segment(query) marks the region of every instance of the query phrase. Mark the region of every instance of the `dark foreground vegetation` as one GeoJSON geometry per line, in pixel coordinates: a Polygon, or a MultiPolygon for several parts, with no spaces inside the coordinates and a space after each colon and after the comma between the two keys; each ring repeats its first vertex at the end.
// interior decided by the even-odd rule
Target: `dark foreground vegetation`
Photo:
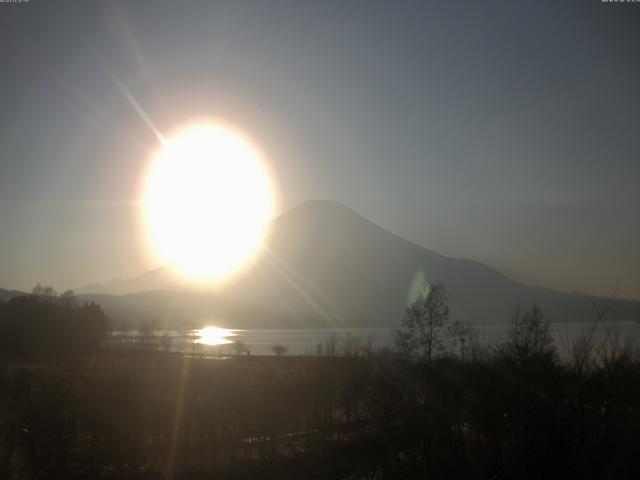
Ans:
{"type": "Polygon", "coordinates": [[[533,478],[640,478],[640,356],[615,342],[592,343],[590,336],[567,350],[572,353],[561,362],[549,335],[548,322],[540,310],[516,311],[508,341],[487,349],[474,345],[460,325],[449,324],[445,292],[432,295],[435,303],[414,304],[398,334],[398,352],[348,348],[317,357],[232,357],[225,360],[176,355],[164,352],[112,347],[65,357],[38,352],[20,355],[6,351],[0,363],[0,478],[229,479],[254,478],[294,479],[533,478]],[[447,341],[463,348],[445,348],[447,341]]]}
{"type": "Polygon", "coordinates": [[[24,355],[37,355],[51,357],[72,357],[97,351],[105,337],[108,327],[107,318],[100,307],[95,304],[78,304],[73,292],[69,290],[59,295],[52,287],[43,287],[37,284],[31,295],[14,297],[6,305],[0,304],[0,352],[24,355]]]}

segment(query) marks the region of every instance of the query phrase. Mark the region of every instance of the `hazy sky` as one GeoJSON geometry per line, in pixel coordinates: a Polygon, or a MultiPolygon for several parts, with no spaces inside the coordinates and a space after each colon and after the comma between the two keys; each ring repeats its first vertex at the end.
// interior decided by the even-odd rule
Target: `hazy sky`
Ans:
{"type": "Polygon", "coordinates": [[[312,198],[339,200],[387,229],[440,253],[483,261],[524,282],[607,295],[620,280],[620,296],[640,298],[640,4],[604,4],[597,0],[567,1],[305,1],[275,2],[99,1],[51,2],[35,0],[19,4],[0,4],[0,287],[28,289],[39,280],[61,289],[140,273],[151,266],[141,236],[137,200],[142,172],[158,142],[115,81],[119,80],[162,132],[168,133],[194,118],[219,118],[244,131],[262,148],[277,179],[281,211],[312,198]]]}

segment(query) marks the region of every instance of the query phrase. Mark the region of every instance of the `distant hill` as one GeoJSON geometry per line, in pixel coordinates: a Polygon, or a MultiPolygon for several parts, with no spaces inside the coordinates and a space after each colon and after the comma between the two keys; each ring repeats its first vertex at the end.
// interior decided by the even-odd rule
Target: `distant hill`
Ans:
{"type": "Polygon", "coordinates": [[[214,325],[225,328],[259,329],[264,328],[321,328],[325,326],[320,319],[312,315],[300,316],[268,306],[260,306],[218,296],[212,293],[158,290],[127,295],[86,294],[78,295],[80,301],[94,302],[100,305],[110,318],[111,329],[125,329],[136,328],[144,324],[150,324],[159,329],[170,329],[195,328],[207,325],[214,325]]]}
{"type": "Polygon", "coordinates": [[[168,268],[163,267],[159,267],[144,273],[136,277],[128,279],[115,279],[105,283],[96,283],[85,286],[74,291],[78,294],[85,294],[89,293],[93,294],[124,295],[154,290],[173,289],[181,289],[186,288],[171,272],[168,268]]]}
{"type": "MultiPolygon", "coordinates": [[[[172,325],[185,319],[197,322],[215,322],[240,328],[345,326],[364,327],[396,327],[409,298],[421,281],[442,282],[450,293],[451,316],[481,325],[507,322],[514,305],[536,303],[555,321],[588,321],[594,318],[594,309],[586,296],[521,285],[485,265],[473,261],[446,257],[412,243],[372,223],[345,206],[336,202],[312,201],[304,203],[272,221],[261,260],[251,266],[231,284],[210,291],[194,290],[176,280],[166,268],[155,269],[133,279],[88,286],[78,290],[82,298],[91,299],[102,305],[107,313],[115,319],[159,318],[172,325]]],[[[615,300],[610,307],[611,318],[631,320],[636,318],[640,302],[627,300],[615,300]]]]}
{"type": "Polygon", "coordinates": [[[19,296],[26,295],[26,293],[21,291],[0,289],[0,302],[6,302],[10,300],[11,298],[19,296]]]}

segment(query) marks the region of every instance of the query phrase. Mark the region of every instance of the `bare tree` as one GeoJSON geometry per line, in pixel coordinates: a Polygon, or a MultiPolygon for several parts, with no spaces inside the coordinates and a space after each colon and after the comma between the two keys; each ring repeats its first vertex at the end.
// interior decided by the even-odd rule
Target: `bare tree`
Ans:
{"type": "Polygon", "coordinates": [[[531,310],[523,312],[519,306],[514,309],[511,320],[511,327],[508,333],[508,340],[498,348],[498,353],[505,359],[512,361],[519,367],[524,367],[551,361],[555,358],[556,351],[551,333],[550,319],[543,314],[539,307],[534,305],[531,310]]]}
{"type": "Polygon", "coordinates": [[[442,284],[436,284],[427,288],[406,310],[401,327],[395,331],[395,345],[400,352],[410,358],[426,360],[430,364],[436,352],[444,347],[443,342],[447,335],[446,329],[449,319],[448,293],[442,284]]]}
{"type": "Polygon", "coordinates": [[[54,301],[57,297],[57,292],[53,287],[49,286],[44,286],[39,283],[32,289],[32,295],[38,297],[43,301],[54,301]]]}
{"type": "Polygon", "coordinates": [[[447,335],[450,339],[453,346],[454,350],[459,348],[461,364],[464,364],[465,351],[465,347],[470,339],[472,332],[468,324],[459,320],[453,320],[447,327],[447,335]]]}
{"type": "Polygon", "coordinates": [[[192,355],[196,354],[197,347],[199,346],[200,335],[198,330],[194,329],[192,325],[185,323],[183,332],[183,336],[186,341],[187,345],[191,348],[192,355]]]}
{"type": "Polygon", "coordinates": [[[335,357],[337,354],[339,339],[336,334],[331,334],[326,340],[324,346],[324,355],[330,357],[335,357]]]}
{"type": "MultiPolygon", "coordinates": [[[[602,358],[602,346],[598,347],[597,340],[598,335],[603,329],[603,325],[611,304],[614,299],[619,288],[620,282],[618,283],[608,298],[603,303],[598,303],[593,299],[589,297],[587,298],[594,310],[595,315],[594,320],[582,333],[580,337],[569,346],[569,358],[571,359],[573,367],[578,373],[584,374],[590,371],[594,368],[596,361],[595,351],[602,358]]],[[[613,339],[612,331],[604,328],[605,338],[613,339]]]]}

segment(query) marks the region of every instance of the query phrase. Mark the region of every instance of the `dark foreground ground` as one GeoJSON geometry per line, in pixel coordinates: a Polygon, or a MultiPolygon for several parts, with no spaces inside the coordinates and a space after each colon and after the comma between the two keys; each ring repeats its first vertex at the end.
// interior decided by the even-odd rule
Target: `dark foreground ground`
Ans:
{"type": "Polygon", "coordinates": [[[623,351],[597,362],[560,365],[554,356],[524,359],[478,352],[463,364],[456,358],[434,360],[433,364],[408,362],[384,353],[347,357],[246,357],[221,360],[182,357],[162,353],[110,348],[82,358],[61,360],[7,357],[0,359],[0,478],[14,479],[157,479],[276,478],[280,479],[545,478],[640,478],[640,364],[635,356],[623,351]]]}

